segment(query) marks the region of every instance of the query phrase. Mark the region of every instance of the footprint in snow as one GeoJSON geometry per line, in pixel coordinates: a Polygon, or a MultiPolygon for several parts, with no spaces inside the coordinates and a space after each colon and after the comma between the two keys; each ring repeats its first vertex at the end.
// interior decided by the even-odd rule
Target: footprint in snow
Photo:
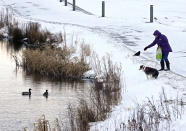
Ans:
{"type": "Polygon", "coordinates": [[[32,4],[32,2],[26,2],[24,3],[31,4],[32,4]]]}
{"type": "Polygon", "coordinates": [[[32,12],[28,10],[24,12],[31,13],[29,12],[32,12]]]}
{"type": "Polygon", "coordinates": [[[37,7],[41,6],[37,4],[32,4],[33,6],[37,7]]]}
{"type": "Polygon", "coordinates": [[[47,8],[38,8],[41,10],[50,10],[47,8]]]}
{"type": "Polygon", "coordinates": [[[24,6],[23,6],[19,7],[23,9],[28,8],[24,6]]]}

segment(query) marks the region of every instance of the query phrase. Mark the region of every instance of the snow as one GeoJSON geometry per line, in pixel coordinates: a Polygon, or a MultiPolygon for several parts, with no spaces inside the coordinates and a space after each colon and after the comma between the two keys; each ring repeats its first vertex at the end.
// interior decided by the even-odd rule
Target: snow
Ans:
{"type": "MultiPolygon", "coordinates": [[[[92,123],[91,130],[109,130],[111,131],[119,128],[120,123],[126,121],[128,116],[137,103],[140,104],[147,100],[147,97],[152,97],[158,100],[160,94],[164,88],[169,98],[173,99],[177,97],[177,93],[180,92],[180,98],[186,91],[185,87],[186,83],[186,68],[184,68],[186,63],[186,45],[185,47],[186,39],[185,40],[186,32],[186,0],[175,0],[177,1],[164,0],[106,0],[106,18],[101,18],[101,0],[80,0],[76,2],[78,6],[95,15],[88,15],[80,11],[73,12],[71,6],[65,7],[63,2],[62,4],[57,0],[1,0],[0,3],[1,7],[8,7],[13,11],[18,19],[27,21],[28,20],[35,21],[41,23],[43,28],[47,28],[53,32],[60,32],[66,31],[69,41],[71,35],[74,34],[80,40],[84,39],[85,43],[88,43],[99,55],[101,57],[108,53],[112,55],[112,60],[116,62],[121,63],[124,71],[123,78],[126,86],[122,88],[122,99],[119,105],[113,108],[109,118],[102,122],[92,123]],[[154,67],[159,69],[159,64],[155,59],[155,51],[156,47],[150,49],[145,52],[144,53],[143,48],[152,42],[154,38],[152,34],[155,29],[159,30],[168,37],[170,43],[173,49],[173,53],[171,53],[169,57],[171,65],[172,72],[161,72],[159,78],[156,80],[148,80],[143,72],[138,70],[141,64],[154,67]],[[154,5],[154,15],[157,19],[153,23],[149,23],[149,9],[151,4],[154,5]],[[143,52],[141,57],[133,57],[132,55],[139,50],[143,52]]],[[[172,129],[177,130],[186,130],[185,122],[186,120],[185,115],[182,120],[178,120],[173,123],[172,129]]]]}

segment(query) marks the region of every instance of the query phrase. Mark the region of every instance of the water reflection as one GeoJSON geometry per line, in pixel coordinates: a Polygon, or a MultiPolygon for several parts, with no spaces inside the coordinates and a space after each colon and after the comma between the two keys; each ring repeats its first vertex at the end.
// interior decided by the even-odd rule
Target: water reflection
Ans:
{"type": "Polygon", "coordinates": [[[61,115],[65,115],[68,104],[72,103],[76,104],[80,98],[87,98],[89,95],[90,83],[82,81],[80,82],[70,82],[65,81],[61,82],[53,80],[49,80],[40,76],[36,74],[26,74],[20,67],[17,71],[15,68],[15,62],[11,55],[21,55],[21,50],[22,50],[21,46],[15,46],[10,43],[5,42],[1,42],[0,45],[0,104],[0,130],[10,130],[12,131],[17,130],[21,130],[25,127],[32,128],[35,121],[44,113],[48,119],[53,121],[57,117],[61,115]],[[22,96],[21,92],[29,90],[27,89],[32,88],[32,96],[22,96]],[[48,98],[44,97],[43,94],[48,89],[48,98]]]}
{"type": "Polygon", "coordinates": [[[11,55],[15,53],[20,51],[22,49],[23,45],[22,43],[17,43],[15,44],[10,41],[0,41],[1,45],[1,51],[3,49],[7,51],[5,52],[11,55]]]}

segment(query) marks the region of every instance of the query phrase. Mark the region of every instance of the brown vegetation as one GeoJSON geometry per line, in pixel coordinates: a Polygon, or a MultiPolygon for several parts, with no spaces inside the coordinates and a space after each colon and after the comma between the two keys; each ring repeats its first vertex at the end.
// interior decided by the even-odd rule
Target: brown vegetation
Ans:
{"type": "MultiPolygon", "coordinates": [[[[37,43],[37,45],[46,44],[60,43],[64,40],[58,38],[62,38],[61,33],[57,34],[53,34],[46,30],[41,29],[41,25],[39,23],[35,22],[21,23],[12,17],[12,15],[7,8],[5,12],[4,9],[0,14],[0,29],[4,27],[7,27],[8,31],[8,39],[12,41],[14,44],[18,44],[22,43],[22,44],[24,43],[23,39],[27,38],[27,44],[31,44],[36,46],[37,43]]],[[[4,38],[3,34],[0,34],[1,38],[4,38]]]]}
{"type": "Polygon", "coordinates": [[[23,66],[26,71],[31,72],[35,72],[40,74],[44,76],[50,76],[54,78],[61,79],[80,79],[83,74],[90,69],[88,64],[77,57],[71,57],[74,52],[71,49],[64,45],[62,48],[58,48],[56,47],[50,48],[52,47],[45,45],[42,50],[38,49],[33,50],[31,49],[27,49],[23,51],[23,66]]]}
{"type": "Polygon", "coordinates": [[[70,125],[69,129],[73,131],[85,131],[89,130],[91,121],[92,122],[102,121],[107,118],[113,106],[118,104],[120,100],[121,93],[120,80],[121,71],[121,67],[115,64],[111,61],[110,57],[105,58],[104,57],[102,61],[97,58],[92,58],[99,61],[97,61],[100,65],[99,67],[94,61],[94,67],[95,65],[97,70],[101,70],[104,75],[101,77],[104,79],[101,83],[97,78],[94,82],[94,85],[91,91],[90,97],[90,101],[86,101],[81,99],[79,103],[77,108],[72,108],[72,106],[69,106],[69,120],[71,124],[70,125]]]}

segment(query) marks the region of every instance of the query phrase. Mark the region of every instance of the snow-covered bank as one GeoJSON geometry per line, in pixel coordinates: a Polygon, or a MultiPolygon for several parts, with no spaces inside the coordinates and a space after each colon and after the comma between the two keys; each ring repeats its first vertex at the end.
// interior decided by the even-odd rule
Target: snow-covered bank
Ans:
{"type": "MultiPolygon", "coordinates": [[[[173,73],[160,73],[158,80],[147,80],[145,74],[138,70],[141,64],[147,65],[159,68],[159,66],[154,57],[155,48],[150,49],[146,52],[142,52],[142,57],[136,58],[132,57],[132,55],[135,51],[142,50],[147,45],[151,43],[154,38],[152,34],[155,29],[159,29],[163,33],[167,35],[174,52],[170,54],[171,68],[176,73],[186,76],[186,69],[184,68],[186,61],[185,53],[186,49],[186,46],[184,46],[186,33],[186,25],[185,6],[186,2],[183,0],[174,1],[166,0],[159,1],[155,0],[150,1],[148,0],[116,0],[106,1],[106,12],[107,18],[100,18],[100,8],[97,7],[101,4],[101,0],[94,0],[90,1],[84,0],[80,0],[77,5],[97,15],[87,15],[80,12],[72,12],[70,7],[64,7],[63,4],[58,1],[46,0],[13,0],[5,1],[3,4],[1,0],[1,5],[4,6],[11,7],[16,15],[20,19],[29,19],[35,21],[40,22],[45,29],[45,27],[54,32],[63,31],[63,27],[69,35],[74,34],[80,39],[85,39],[86,43],[90,43],[93,49],[101,56],[105,55],[107,53],[112,54],[112,59],[117,62],[121,63],[125,72],[124,75],[126,86],[123,90],[122,100],[120,105],[114,107],[110,117],[103,122],[97,123],[90,130],[113,130],[118,129],[121,121],[126,121],[128,116],[128,111],[132,111],[135,107],[137,103],[141,104],[148,97],[153,97],[157,100],[162,91],[162,87],[164,88],[169,98],[173,99],[177,96],[177,92],[181,92],[180,96],[186,92],[185,86],[186,84],[186,79],[183,77],[173,73]],[[149,4],[155,4],[155,17],[158,19],[153,23],[147,23],[149,20],[149,4]]],[[[179,128],[185,125],[184,121],[183,123],[180,123],[179,128]]],[[[174,127],[177,131],[178,128],[174,127]]]]}

